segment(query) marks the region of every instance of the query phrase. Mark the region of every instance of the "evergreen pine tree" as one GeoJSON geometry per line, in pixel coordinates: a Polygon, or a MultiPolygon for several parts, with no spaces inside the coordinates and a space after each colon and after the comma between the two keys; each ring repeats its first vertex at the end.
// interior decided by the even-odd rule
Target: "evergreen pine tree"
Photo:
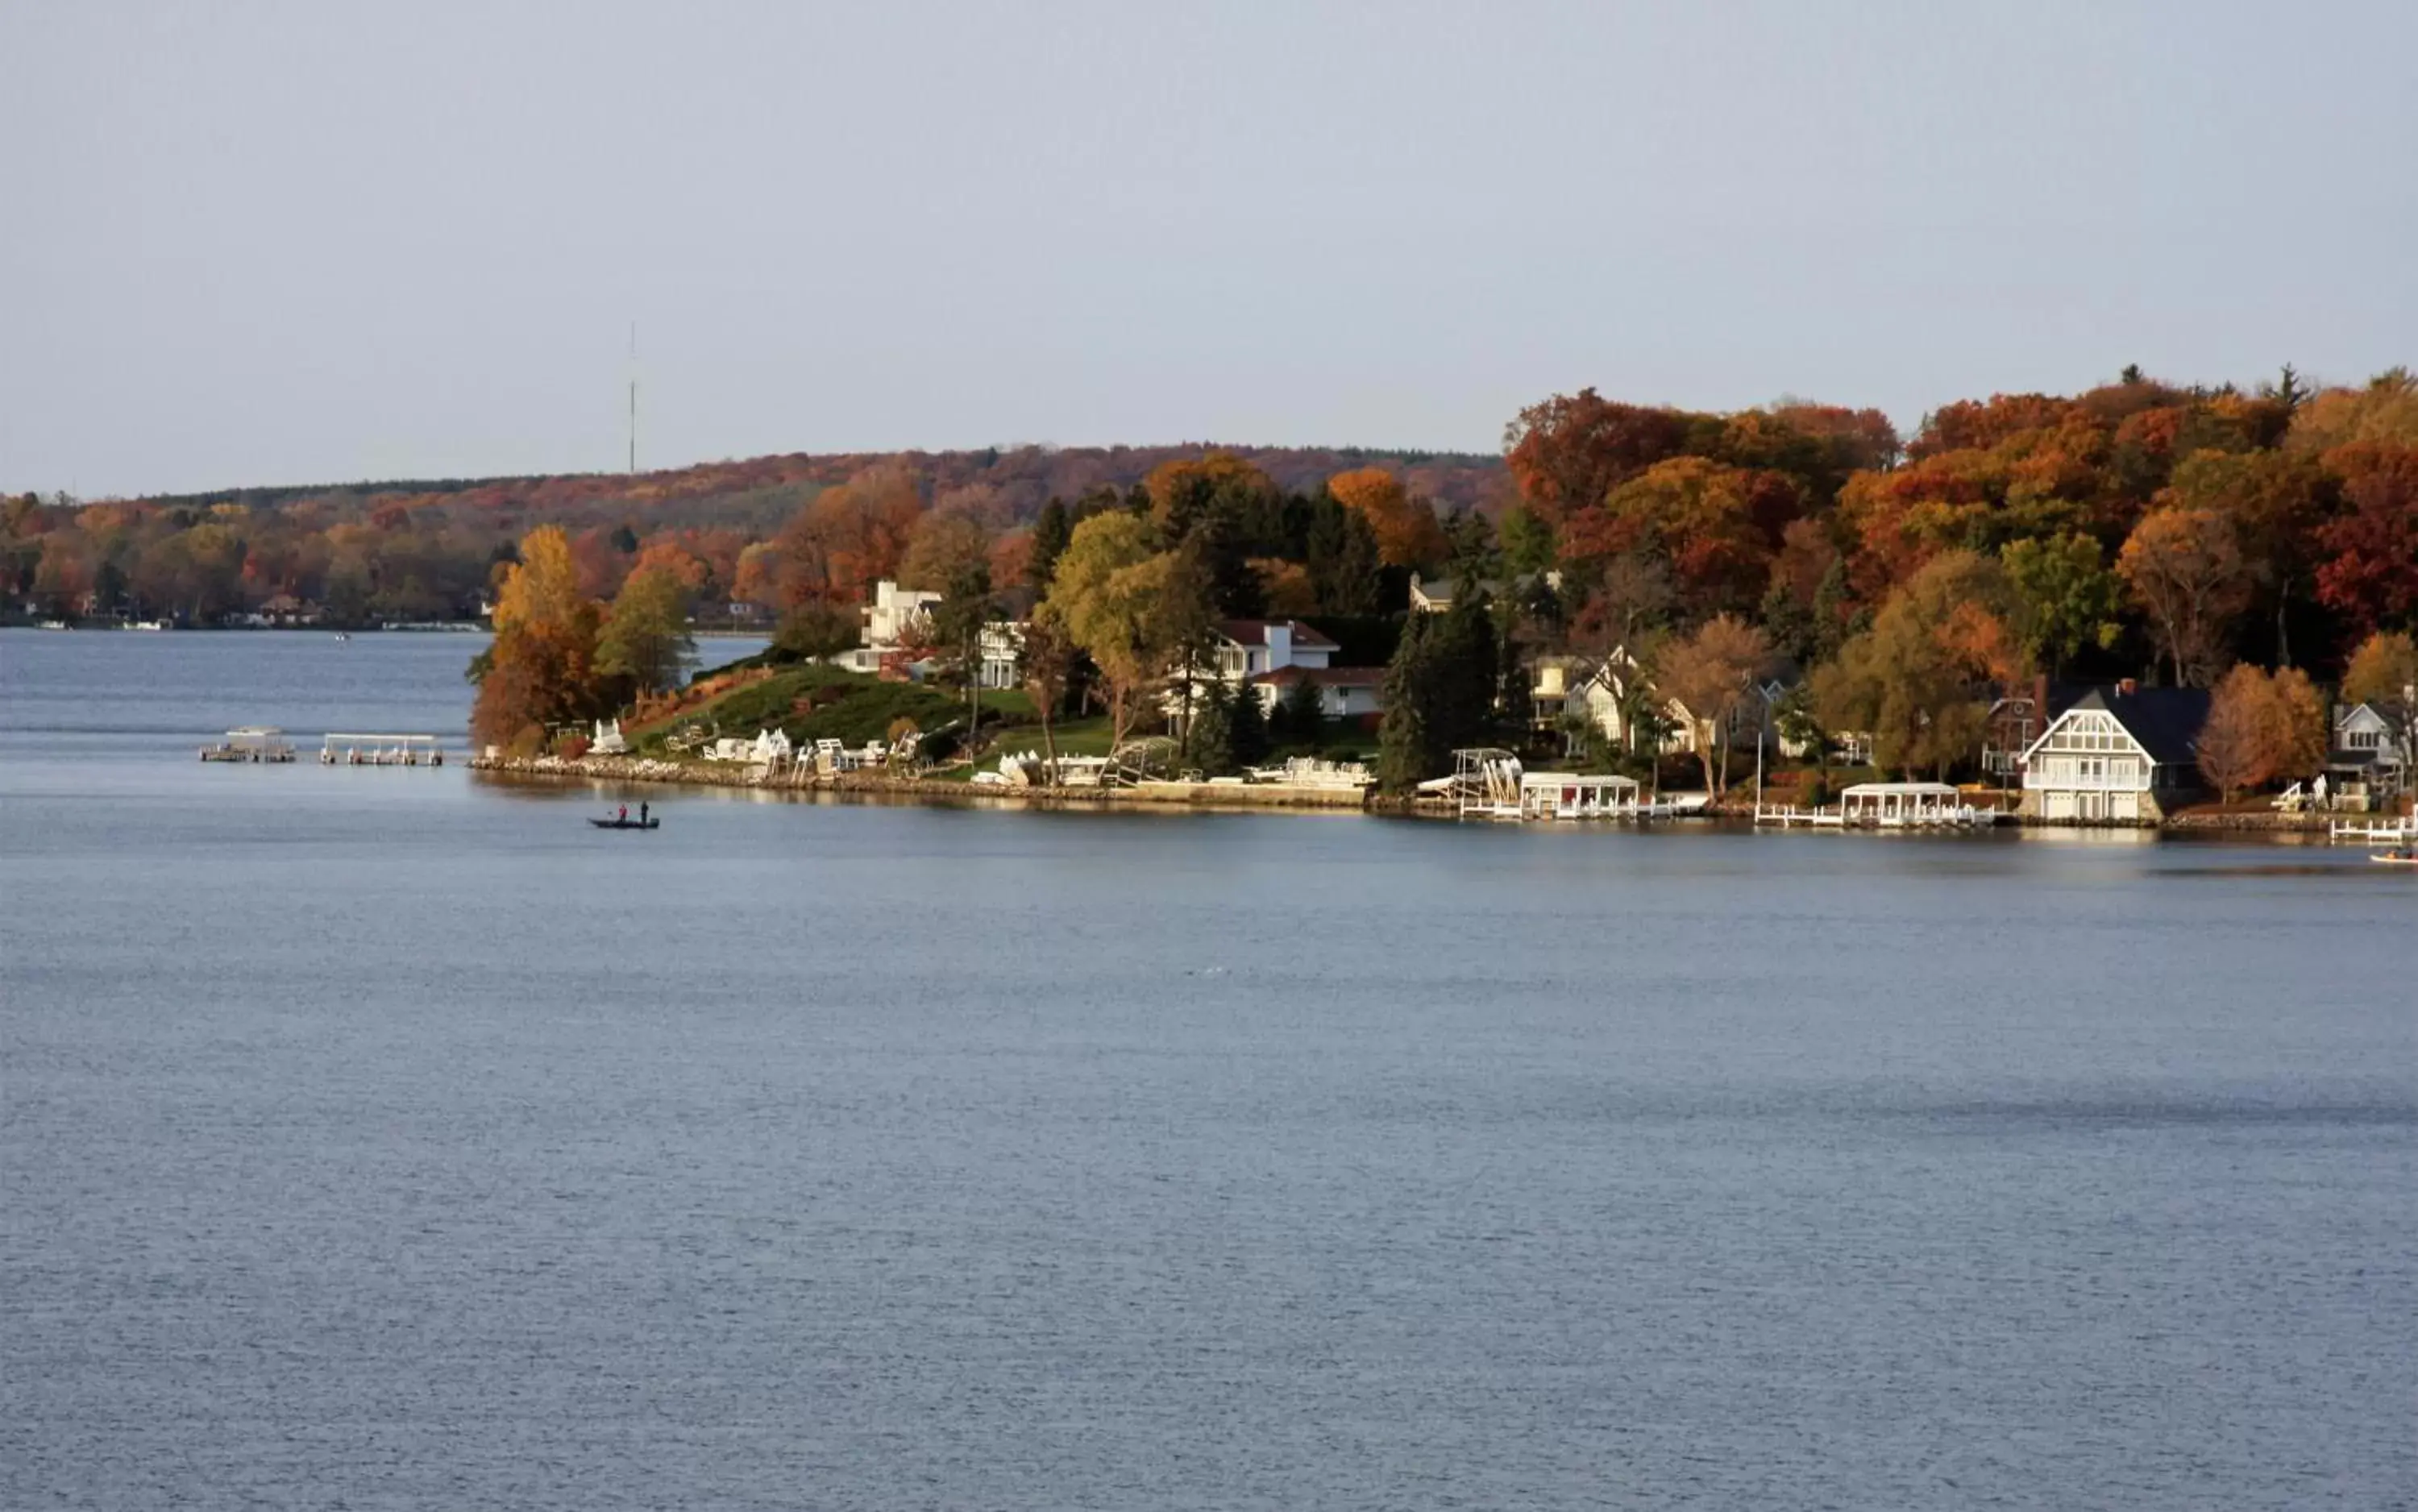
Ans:
{"type": "MultiPolygon", "coordinates": [[[[1207,775],[1220,775],[1232,771],[1236,764],[1232,723],[1237,699],[1222,680],[1211,678],[1201,683],[1195,695],[1196,706],[1189,728],[1188,762],[1207,775]]],[[[1245,688],[1242,695],[1247,698],[1250,691],[1245,688]]]]}
{"type": "Polygon", "coordinates": [[[1339,616],[1370,616],[1381,611],[1383,561],[1374,533],[1364,516],[1340,505],[1324,492],[1305,506],[1308,518],[1304,553],[1313,593],[1324,613],[1339,616]]]}
{"type": "Polygon", "coordinates": [[[1452,608],[1440,618],[1437,628],[1431,635],[1427,676],[1431,736],[1442,751],[1486,743],[1493,725],[1497,693],[1497,634],[1486,594],[1472,583],[1465,588],[1457,588],[1452,608]]]}
{"type": "Polygon", "coordinates": [[[1027,582],[1036,595],[1046,595],[1052,581],[1056,563],[1071,538],[1074,522],[1070,512],[1063,500],[1053,496],[1045,504],[1035,520],[1032,537],[1032,549],[1028,566],[1027,582]]]}
{"type": "Polygon", "coordinates": [[[1272,737],[1261,690],[1246,681],[1235,689],[1228,712],[1229,751],[1234,766],[1246,768],[1264,763],[1272,749],[1272,737]]]}
{"type": "Polygon", "coordinates": [[[1388,667],[1385,684],[1385,707],[1379,733],[1378,778],[1387,791],[1405,792],[1437,772],[1450,747],[1437,744],[1432,715],[1434,659],[1431,644],[1436,637],[1430,626],[1434,617],[1415,615],[1407,625],[1388,667]]]}
{"type": "Polygon", "coordinates": [[[1339,615],[1369,616],[1385,612],[1384,566],[1380,547],[1373,530],[1365,517],[1354,512],[1346,511],[1343,523],[1343,548],[1334,569],[1337,597],[1331,611],[1339,615]]]}
{"type": "Polygon", "coordinates": [[[1318,684],[1306,678],[1296,680],[1288,688],[1277,710],[1277,721],[1289,741],[1315,749],[1323,743],[1326,735],[1324,695],[1318,684]]]}

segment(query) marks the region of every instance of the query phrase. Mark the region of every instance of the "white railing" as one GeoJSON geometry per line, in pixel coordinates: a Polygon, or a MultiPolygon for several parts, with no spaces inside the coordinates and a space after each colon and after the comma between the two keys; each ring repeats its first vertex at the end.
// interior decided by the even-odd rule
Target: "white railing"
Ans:
{"type": "Polygon", "coordinates": [[[2418,814],[2403,818],[2392,818],[2381,821],[2335,821],[2329,828],[2330,839],[2353,841],[2371,844],[2418,843],[2418,814]]]}

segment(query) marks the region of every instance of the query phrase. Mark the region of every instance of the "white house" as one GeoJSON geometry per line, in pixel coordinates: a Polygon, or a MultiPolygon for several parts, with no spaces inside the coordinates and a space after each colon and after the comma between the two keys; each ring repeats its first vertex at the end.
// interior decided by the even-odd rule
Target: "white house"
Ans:
{"type": "Polygon", "coordinates": [[[1267,710],[1272,711],[1298,682],[1310,682],[1320,689],[1323,710],[1328,720],[1354,720],[1382,713],[1385,667],[1338,667],[1295,665],[1256,675],[1247,680],[1267,710]]]}
{"type": "Polygon", "coordinates": [[[1450,578],[1427,579],[1414,570],[1409,582],[1410,606],[1413,612],[1439,614],[1448,612],[1453,602],[1454,583],[1450,578]]]}
{"type": "Polygon", "coordinates": [[[2203,787],[2196,767],[2196,741],[2209,712],[2210,694],[2194,689],[2142,689],[2129,680],[2109,688],[2093,688],[2058,714],[2023,753],[2023,815],[2053,821],[2152,823],[2163,817],[2170,805],[2203,787]]]}
{"type": "Polygon", "coordinates": [[[864,644],[870,648],[892,649],[928,633],[930,608],[941,602],[942,595],[935,591],[901,589],[895,582],[884,579],[877,584],[874,601],[863,608],[864,644]]]}
{"type": "MultiPolygon", "coordinates": [[[[1319,686],[1326,717],[1343,721],[1381,712],[1385,667],[1332,667],[1332,658],[1341,649],[1339,644],[1299,620],[1224,620],[1213,628],[1211,666],[1195,669],[1196,680],[1209,678],[1255,692],[1265,710],[1272,711],[1295,681],[1309,680],[1319,686]]],[[[1181,718],[1184,695],[1180,688],[1171,686],[1162,700],[1171,717],[1181,718]]]]}
{"type": "Polygon", "coordinates": [[[1228,681],[1247,681],[1263,674],[1291,667],[1326,668],[1340,645],[1298,620],[1229,620],[1218,623],[1214,629],[1216,669],[1228,681]]]}
{"type": "MultiPolygon", "coordinates": [[[[1458,580],[1446,577],[1428,578],[1414,571],[1409,582],[1409,600],[1412,612],[1439,614],[1450,612],[1456,594],[1458,580]]],[[[1556,569],[1543,573],[1541,579],[1535,573],[1522,574],[1508,585],[1509,588],[1525,598],[1540,585],[1545,588],[1558,593],[1563,584],[1563,574],[1556,569]]],[[[1476,586],[1497,602],[1505,597],[1507,586],[1498,579],[1480,580],[1476,586]]]]}
{"type": "Polygon", "coordinates": [[[1009,620],[994,620],[984,624],[979,636],[977,680],[980,688],[995,690],[1012,689],[1019,684],[1019,664],[1024,642],[1025,627],[1022,623],[1009,620]]]}
{"type": "Polygon", "coordinates": [[[902,646],[928,636],[931,608],[941,603],[943,595],[933,591],[901,589],[895,582],[884,579],[877,584],[873,602],[861,607],[861,646],[827,658],[832,664],[861,673],[879,673],[886,662],[894,662],[902,646]]]}
{"type": "MultiPolygon", "coordinates": [[[[1569,713],[1584,710],[1586,722],[1611,742],[1625,748],[1631,744],[1626,711],[1629,680],[1637,675],[1639,662],[1621,646],[1598,664],[1570,656],[1542,656],[1532,665],[1532,725],[1541,730],[1558,726],[1569,713]]],[[[1758,680],[1731,710],[1723,724],[1732,748],[1752,749],[1758,722],[1770,720],[1771,706],[1789,690],[1787,680],[1777,677],[1758,680]]],[[[1664,700],[1658,710],[1663,723],[1657,747],[1662,755],[1694,754],[1697,749],[1703,724],[1676,698],[1664,700]]],[[[1781,741],[1775,727],[1766,725],[1766,732],[1782,755],[1793,757],[1803,755],[1801,743],[1781,741]]]]}
{"type": "Polygon", "coordinates": [[[2369,703],[2335,707],[2327,772],[2338,785],[2347,782],[2365,784],[2372,793],[2391,794],[2399,792],[2409,782],[2412,757],[2393,720],[2369,703]]]}

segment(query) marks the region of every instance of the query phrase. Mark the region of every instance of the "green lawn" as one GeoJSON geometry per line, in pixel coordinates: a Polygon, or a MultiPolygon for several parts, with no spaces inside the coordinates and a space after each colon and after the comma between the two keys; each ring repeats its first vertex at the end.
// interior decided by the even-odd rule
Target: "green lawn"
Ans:
{"type": "MultiPolygon", "coordinates": [[[[716,736],[752,736],[760,729],[781,729],[795,742],[835,739],[852,746],[887,737],[893,725],[903,717],[928,733],[964,721],[968,708],[960,691],[910,683],[893,682],[818,664],[794,664],[680,716],[669,729],[650,732],[642,745],[659,750],[670,729],[698,726],[716,736]]],[[[986,726],[997,720],[1015,724],[1031,717],[1032,704],[1020,693],[1002,692],[985,694],[981,710],[986,726]]]]}

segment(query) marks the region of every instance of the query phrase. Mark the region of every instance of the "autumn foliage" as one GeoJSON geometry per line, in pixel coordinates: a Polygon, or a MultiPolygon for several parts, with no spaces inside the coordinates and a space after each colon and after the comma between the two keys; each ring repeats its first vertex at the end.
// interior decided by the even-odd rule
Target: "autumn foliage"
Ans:
{"type": "MultiPolygon", "coordinates": [[[[1073,685],[1105,689],[1123,724],[1140,716],[1152,666],[1199,640],[1215,619],[1278,615],[1370,621],[1403,613],[1413,573],[1466,580],[1489,596],[1495,667],[1540,650],[1677,649],[1720,622],[1758,635],[1772,663],[1810,674],[1827,723],[1872,735],[1885,765],[1947,771],[1970,756],[1989,699],[2034,674],[2218,686],[2239,663],[2338,677],[2353,647],[2418,629],[2418,381],[2399,368],[2360,385],[2310,389],[2288,370],[2255,388],[2176,384],[2133,371],[2076,395],[2003,394],[1945,402],[1905,436],[1876,411],[1792,400],[1724,414],[1608,399],[1590,388],[1541,399],[1511,419],[1500,455],[1182,446],[766,457],[657,473],[270,489],[84,505],[29,496],[0,499],[0,585],[10,615],[312,618],[337,623],[470,617],[491,601],[499,637],[480,692],[480,729],[502,741],[582,718],[613,686],[660,683],[669,605],[780,619],[788,647],[826,649],[852,632],[856,607],[883,577],[938,588],[983,582],[1011,616],[1048,603],[1065,642],[1085,653],[1073,685]]],[[[1437,727],[1467,724],[1457,704],[1437,727]]]]}

